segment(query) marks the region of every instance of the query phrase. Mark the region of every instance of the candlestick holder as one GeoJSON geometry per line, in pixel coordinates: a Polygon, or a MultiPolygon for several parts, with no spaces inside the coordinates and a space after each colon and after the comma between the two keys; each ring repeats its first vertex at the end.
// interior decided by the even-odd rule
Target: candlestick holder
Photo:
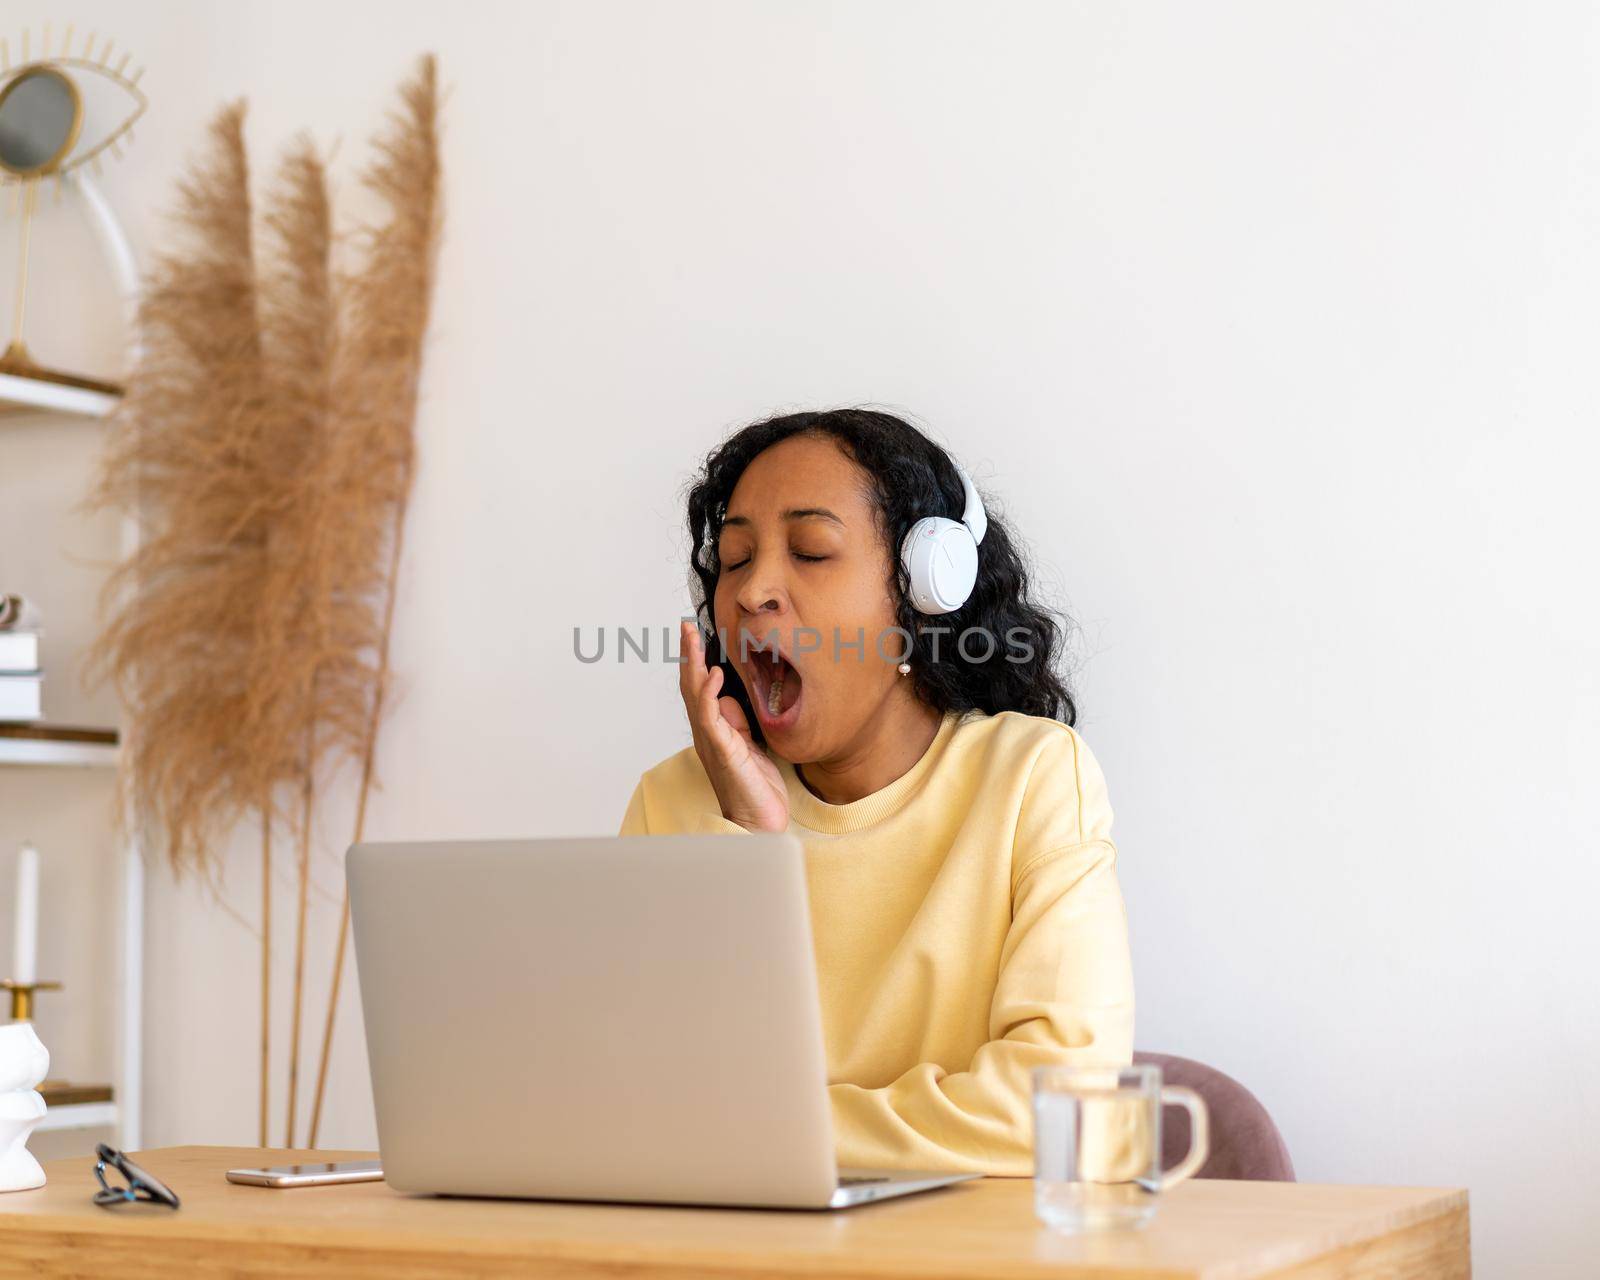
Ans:
{"type": "Polygon", "coordinates": [[[11,1015],[12,1022],[27,1022],[32,1021],[34,997],[35,992],[61,989],[61,983],[54,981],[23,983],[10,979],[0,980],[0,990],[10,991],[11,1015]]]}

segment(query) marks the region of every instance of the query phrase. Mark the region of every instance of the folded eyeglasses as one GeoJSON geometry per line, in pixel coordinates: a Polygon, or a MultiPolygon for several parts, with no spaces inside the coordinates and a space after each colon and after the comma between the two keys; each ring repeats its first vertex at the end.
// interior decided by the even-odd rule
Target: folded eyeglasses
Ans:
{"type": "Polygon", "coordinates": [[[140,1201],[159,1204],[177,1210],[180,1206],[179,1197],[159,1180],[128,1159],[122,1152],[101,1142],[96,1148],[97,1161],[94,1171],[102,1189],[94,1193],[93,1200],[96,1205],[109,1208],[128,1203],[140,1201]],[[107,1180],[106,1173],[108,1164],[126,1180],[126,1185],[118,1186],[107,1180]]]}

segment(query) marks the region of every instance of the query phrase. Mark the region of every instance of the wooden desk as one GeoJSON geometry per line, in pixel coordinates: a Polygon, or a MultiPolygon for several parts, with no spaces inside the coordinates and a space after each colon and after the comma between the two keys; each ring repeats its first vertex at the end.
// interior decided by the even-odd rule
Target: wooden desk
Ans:
{"type": "Polygon", "coordinates": [[[213,1147],[177,1147],[138,1153],[134,1159],[173,1187],[184,1203],[179,1212],[145,1205],[106,1210],[92,1205],[92,1158],[50,1162],[46,1188],[0,1196],[0,1276],[102,1275],[137,1280],[203,1275],[382,1277],[386,1280],[502,1275],[882,1278],[1116,1277],[1120,1280],[1379,1277],[1398,1280],[1469,1276],[1467,1195],[1458,1190],[1191,1181],[1165,1196],[1155,1220],[1140,1231],[1084,1237],[1059,1236],[1035,1222],[1027,1179],[987,1179],[835,1213],[416,1198],[401,1196],[380,1183],[286,1190],[234,1186],[222,1177],[228,1167],[372,1156],[361,1152],[295,1152],[213,1147]]]}

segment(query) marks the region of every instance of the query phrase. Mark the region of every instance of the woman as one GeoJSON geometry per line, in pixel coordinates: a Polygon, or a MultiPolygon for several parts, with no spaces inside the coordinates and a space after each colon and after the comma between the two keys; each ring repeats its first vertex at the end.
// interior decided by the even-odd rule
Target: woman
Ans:
{"type": "Polygon", "coordinates": [[[694,743],[645,772],[632,796],[621,833],[793,831],[804,843],[838,1160],[842,1166],[963,1170],[1024,1177],[1032,1172],[1031,1069],[1046,1063],[1126,1064],[1132,1052],[1133,984],[1105,778],[1072,724],[1076,708],[1055,668],[1062,632],[1049,613],[1030,602],[1024,565],[1005,525],[965,498],[964,477],[943,450],[906,422],[882,412],[850,409],[781,416],[743,428],[710,456],[687,501],[701,629],[685,621],[680,684],[694,743]],[[963,517],[978,543],[976,577],[965,603],[931,600],[902,560],[902,539],[924,516],[963,517]]]}

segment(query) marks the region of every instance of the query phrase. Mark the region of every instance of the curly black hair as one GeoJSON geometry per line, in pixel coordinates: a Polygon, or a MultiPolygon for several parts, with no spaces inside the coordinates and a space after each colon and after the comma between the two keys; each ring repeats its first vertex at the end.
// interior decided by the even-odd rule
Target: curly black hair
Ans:
{"type": "Polygon", "coordinates": [[[891,585],[898,627],[914,638],[910,659],[917,697],[940,711],[978,709],[991,714],[1013,710],[1075,724],[1077,707],[1059,667],[1070,622],[1065,616],[1029,600],[1029,569],[1007,525],[991,508],[980,552],[977,580],[970,598],[956,612],[932,618],[918,613],[909,601],[907,578],[897,550],[914,522],[932,514],[959,520],[964,506],[963,486],[946,451],[911,424],[891,414],[861,407],[778,415],[741,428],[708,455],[687,496],[687,518],[692,541],[690,590],[706,642],[707,667],[723,665],[725,693],[739,700],[755,738],[762,741],[760,726],[738,673],[724,653],[713,615],[715,590],[721,570],[717,545],[730,498],[741,475],[756,456],[784,439],[803,434],[830,437],[868,473],[885,545],[891,549],[891,585]],[[956,641],[969,628],[985,629],[997,642],[974,662],[956,641]],[[1023,662],[1015,657],[1029,648],[1032,654],[1023,662]],[[936,636],[931,627],[948,628],[936,636]]]}

